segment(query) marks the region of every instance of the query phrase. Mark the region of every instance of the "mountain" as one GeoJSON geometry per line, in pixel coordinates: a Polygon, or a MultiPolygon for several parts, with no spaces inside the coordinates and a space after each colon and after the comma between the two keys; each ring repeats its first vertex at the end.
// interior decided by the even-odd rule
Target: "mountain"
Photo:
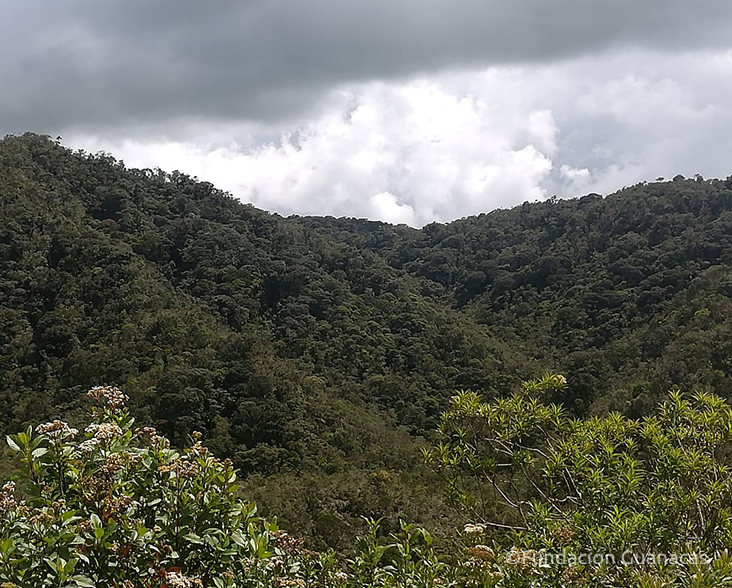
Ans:
{"type": "MultiPolygon", "coordinates": [[[[3,139],[0,147],[0,427],[7,433],[43,418],[62,416],[81,421],[84,391],[97,384],[119,384],[131,398],[138,420],[154,424],[179,444],[195,430],[202,431],[211,449],[230,458],[246,474],[288,476],[282,502],[289,505],[296,488],[310,478],[317,493],[332,488],[334,507],[325,509],[317,498],[299,518],[332,521],[323,525],[347,528],[355,515],[377,515],[386,502],[394,512],[409,511],[440,493],[422,491],[414,465],[419,462],[417,440],[433,428],[444,405],[457,387],[497,391],[527,372],[524,359],[426,290],[422,281],[391,267],[379,256],[243,204],[205,182],[156,170],[129,170],[106,154],[73,153],[45,137],[28,135],[3,139]]],[[[282,478],[267,487],[262,503],[281,494],[282,478]]]]}
{"type": "Polygon", "coordinates": [[[678,175],[672,182],[641,183],[604,198],[594,193],[575,200],[552,199],[464,219],[445,225],[431,224],[419,231],[370,222],[336,219],[302,218],[297,221],[323,234],[379,254],[391,267],[425,281],[429,289],[466,317],[521,355],[569,375],[570,383],[565,398],[578,413],[606,411],[610,408],[641,415],[672,386],[707,388],[728,397],[731,389],[732,317],[732,177],[724,180],[685,179],[678,175]]]}
{"type": "Polygon", "coordinates": [[[419,444],[431,434],[455,389],[473,389],[490,398],[510,391],[517,383],[549,370],[566,374],[569,383],[558,398],[578,414],[600,414],[612,409],[640,416],[673,385],[702,386],[726,396],[732,371],[732,180],[683,179],[635,186],[605,198],[593,194],[576,200],[552,200],[418,229],[352,219],[280,217],[243,204],[210,184],[178,173],[129,169],[109,155],[74,152],[45,137],[29,134],[0,140],[0,428],[6,433],[55,416],[82,423],[84,392],[95,384],[119,385],[130,397],[137,420],[154,424],[179,445],[197,430],[218,455],[231,458],[247,479],[247,488],[266,509],[281,514],[293,529],[334,545],[346,544],[359,515],[387,516],[387,527],[401,516],[437,527],[449,515],[441,501],[438,482],[420,468],[419,444]]]}

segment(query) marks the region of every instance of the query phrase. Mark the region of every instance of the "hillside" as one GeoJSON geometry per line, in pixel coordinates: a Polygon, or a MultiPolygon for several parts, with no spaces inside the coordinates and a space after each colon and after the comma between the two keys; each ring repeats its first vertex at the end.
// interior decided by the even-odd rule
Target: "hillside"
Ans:
{"type": "Polygon", "coordinates": [[[41,136],[7,137],[0,145],[0,321],[3,325],[0,343],[0,425],[6,433],[42,418],[77,415],[84,392],[97,383],[120,385],[130,395],[137,418],[154,424],[179,444],[194,430],[203,431],[210,447],[248,474],[300,476],[272,484],[265,493],[270,500],[281,500],[300,524],[308,526],[316,515],[327,536],[360,515],[416,510],[439,493],[421,491],[421,481],[414,479],[418,437],[434,428],[441,410],[456,387],[497,391],[527,371],[526,362],[479,327],[423,290],[421,281],[390,267],[378,256],[242,204],[211,186],[182,175],[148,170],[129,170],[109,156],[74,153],[41,136]],[[306,505],[298,486],[310,479],[312,492],[328,494],[306,505]],[[372,475],[386,471],[389,485],[372,475]]]}
{"type": "Polygon", "coordinates": [[[370,222],[339,219],[302,218],[297,221],[344,242],[378,253],[390,266],[426,281],[433,292],[443,295],[451,306],[519,353],[571,375],[567,396],[579,414],[589,410],[604,412],[610,407],[641,416],[674,384],[684,388],[705,387],[727,396],[731,388],[732,307],[732,180],[685,179],[679,176],[672,181],[637,185],[604,198],[592,194],[576,200],[550,200],[460,220],[446,225],[432,224],[419,231],[370,222]]]}
{"type": "Polygon", "coordinates": [[[137,420],[152,423],[179,445],[194,431],[202,431],[209,447],[249,475],[249,491],[298,530],[337,546],[346,542],[359,515],[398,517],[438,526],[445,515],[435,481],[419,467],[418,445],[434,429],[454,390],[471,388],[489,399],[546,370],[568,374],[568,384],[557,395],[578,414],[618,409],[635,418],[644,415],[671,385],[704,386],[724,396],[729,395],[732,351],[732,180],[684,180],[638,185],[605,198],[596,196],[531,204],[419,230],[351,219],[280,217],[243,204],[212,186],[181,174],[129,169],[108,155],[73,152],[42,136],[26,135],[0,141],[0,426],[5,433],[58,416],[80,421],[83,393],[96,384],[118,385],[129,395],[137,420]]]}

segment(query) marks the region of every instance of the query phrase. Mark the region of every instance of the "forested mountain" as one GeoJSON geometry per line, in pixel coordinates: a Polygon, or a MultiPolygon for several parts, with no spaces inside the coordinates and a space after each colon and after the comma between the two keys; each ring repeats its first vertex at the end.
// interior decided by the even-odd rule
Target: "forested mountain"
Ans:
{"type": "Polygon", "coordinates": [[[202,431],[209,447],[250,476],[251,488],[299,530],[338,544],[357,515],[405,514],[408,519],[432,522],[442,516],[436,485],[419,467],[418,444],[434,429],[454,390],[470,388],[490,398],[547,369],[568,375],[560,397],[578,414],[616,409],[639,417],[673,385],[705,386],[724,396],[732,389],[732,180],[684,180],[638,185],[603,199],[595,195],[526,205],[419,230],[351,219],[280,217],[243,204],[205,182],[177,173],[128,169],[109,155],[72,152],[46,137],[27,135],[0,141],[0,426],[6,433],[50,417],[80,418],[81,396],[94,384],[118,385],[129,395],[138,421],[153,423],[178,444],[195,430],[202,431]]]}
{"type": "Polygon", "coordinates": [[[297,221],[344,242],[379,253],[392,267],[428,282],[431,291],[445,296],[451,306],[517,352],[571,375],[567,396],[579,413],[589,410],[604,412],[609,407],[641,415],[672,386],[705,387],[726,395],[732,387],[732,321],[732,180],[685,179],[678,175],[673,181],[640,184],[604,198],[593,194],[574,200],[549,200],[460,220],[446,225],[431,224],[419,231],[377,223],[342,219],[302,218],[297,221]]]}
{"type": "Polygon", "coordinates": [[[86,389],[100,383],[122,386],[141,421],[152,422],[179,444],[195,429],[204,432],[208,445],[247,473],[301,475],[267,487],[266,498],[282,501],[293,517],[309,521],[313,510],[327,533],[358,514],[372,514],[395,501],[409,511],[440,493],[423,491],[413,473],[419,460],[415,438],[435,427],[440,410],[457,387],[497,391],[530,369],[519,355],[423,289],[422,282],[392,268],[376,254],[321,235],[298,224],[242,204],[211,186],[182,175],[148,170],[129,170],[109,156],[74,153],[41,136],[7,137],[0,145],[0,404],[0,427],[9,432],[38,419],[77,414],[86,389]],[[316,494],[326,493],[332,505],[324,510],[316,494]],[[312,503],[302,504],[309,492],[315,493],[312,503]],[[410,494],[429,496],[412,501],[410,494]]]}

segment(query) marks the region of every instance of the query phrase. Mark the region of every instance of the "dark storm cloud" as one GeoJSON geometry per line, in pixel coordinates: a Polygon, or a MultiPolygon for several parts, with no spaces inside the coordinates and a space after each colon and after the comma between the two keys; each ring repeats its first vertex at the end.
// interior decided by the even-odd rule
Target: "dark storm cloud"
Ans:
{"type": "Polygon", "coordinates": [[[718,47],[728,41],[732,4],[729,0],[356,0],[220,0],[211,2],[180,0],[0,0],[0,131],[9,132],[32,129],[48,133],[73,128],[144,124],[154,120],[197,119],[272,120],[297,113],[334,85],[350,81],[394,77],[433,70],[520,62],[544,62],[619,46],[643,46],[662,50],[718,47]]]}

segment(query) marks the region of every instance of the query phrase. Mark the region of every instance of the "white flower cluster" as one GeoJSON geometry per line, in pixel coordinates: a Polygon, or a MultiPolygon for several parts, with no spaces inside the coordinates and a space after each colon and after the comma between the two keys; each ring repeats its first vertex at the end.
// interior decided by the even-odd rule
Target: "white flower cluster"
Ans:
{"type": "Polygon", "coordinates": [[[464,534],[469,535],[481,535],[486,531],[486,526],[482,524],[466,524],[463,530],[464,534]]]}
{"type": "Polygon", "coordinates": [[[80,454],[87,456],[91,454],[100,444],[99,440],[95,438],[91,438],[79,444],[77,448],[80,454]]]}
{"type": "Polygon", "coordinates": [[[487,561],[493,561],[495,558],[495,554],[494,550],[490,547],[482,544],[477,545],[473,546],[466,549],[467,554],[473,558],[478,560],[487,561]]]}
{"type": "Polygon", "coordinates": [[[148,427],[136,428],[135,433],[147,446],[155,448],[169,448],[170,444],[168,439],[159,435],[154,427],[148,427]]]}
{"type": "Polygon", "coordinates": [[[117,411],[123,409],[129,400],[129,397],[123,393],[118,388],[110,386],[96,386],[89,390],[87,396],[98,402],[103,407],[112,411],[117,411]]]}
{"type": "Polygon", "coordinates": [[[201,580],[197,578],[189,578],[178,572],[172,571],[174,572],[167,572],[165,575],[167,586],[170,588],[199,588],[203,586],[201,580]]]}
{"type": "Polygon", "coordinates": [[[38,434],[45,435],[55,440],[61,440],[70,439],[78,435],[79,431],[75,428],[71,428],[67,423],[59,420],[54,420],[54,421],[39,425],[35,428],[38,434]]]}
{"type": "Polygon", "coordinates": [[[14,496],[16,488],[15,482],[10,481],[4,484],[0,490],[0,512],[6,512],[16,507],[17,503],[14,496]]]}
{"type": "Polygon", "coordinates": [[[85,429],[85,433],[89,435],[93,435],[93,439],[97,441],[97,443],[110,441],[122,436],[124,431],[115,423],[95,423],[90,425],[85,429]]]}

